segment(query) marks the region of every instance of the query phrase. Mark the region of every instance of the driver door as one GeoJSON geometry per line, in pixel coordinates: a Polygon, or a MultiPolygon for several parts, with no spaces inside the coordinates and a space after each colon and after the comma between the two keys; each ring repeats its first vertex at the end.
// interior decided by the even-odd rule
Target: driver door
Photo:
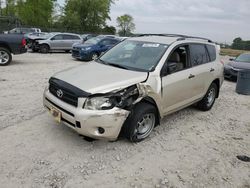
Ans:
{"type": "Polygon", "coordinates": [[[161,72],[162,82],[162,90],[163,110],[165,115],[171,112],[179,109],[188,105],[194,100],[193,91],[197,85],[198,80],[196,79],[191,66],[190,67],[189,54],[189,45],[179,46],[173,50],[167,59],[163,67],[161,72]],[[169,65],[173,65],[172,67],[169,65]]]}

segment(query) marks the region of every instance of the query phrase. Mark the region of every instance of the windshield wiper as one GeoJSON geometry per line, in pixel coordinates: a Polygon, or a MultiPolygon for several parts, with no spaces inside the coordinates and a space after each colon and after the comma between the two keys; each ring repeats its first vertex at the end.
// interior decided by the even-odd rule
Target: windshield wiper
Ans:
{"type": "Polygon", "coordinates": [[[113,63],[111,63],[104,61],[100,59],[96,59],[95,61],[96,61],[103,64],[112,66],[124,69],[128,70],[128,68],[122,65],[117,64],[113,63]]]}
{"type": "Polygon", "coordinates": [[[128,68],[122,65],[117,64],[113,63],[110,63],[106,62],[105,64],[116,67],[128,70],[128,68]]]}

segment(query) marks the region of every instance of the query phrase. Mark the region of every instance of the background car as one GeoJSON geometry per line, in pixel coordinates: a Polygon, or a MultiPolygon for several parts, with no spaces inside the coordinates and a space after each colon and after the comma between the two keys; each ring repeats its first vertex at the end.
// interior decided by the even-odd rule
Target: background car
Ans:
{"type": "Polygon", "coordinates": [[[111,48],[121,41],[119,38],[109,37],[101,36],[97,36],[99,37],[92,38],[86,41],[85,43],[81,44],[77,44],[73,46],[72,53],[72,57],[73,57],[80,60],[93,60],[97,58],[103,53],[111,48]]]}
{"type": "Polygon", "coordinates": [[[15,28],[7,32],[10,34],[20,34],[35,33],[41,33],[41,29],[37,28],[15,28]]]}
{"type": "Polygon", "coordinates": [[[16,34],[0,34],[0,66],[5,66],[9,64],[12,60],[12,54],[21,54],[26,52],[27,51],[26,46],[26,41],[22,35],[16,34]]]}
{"type": "Polygon", "coordinates": [[[81,36],[83,40],[83,42],[84,42],[94,37],[96,37],[96,35],[94,34],[85,34],[81,35],[81,36]]]}
{"type": "Polygon", "coordinates": [[[234,58],[229,59],[232,61],[225,65],[224,70],[224,77],[230,79],[234,80],[237,79],[238,71],[244,69],[249,69],[250,71],[250,53],[244,53],[233,59],[234,58]]]}
{"type": "Polygon", "coordinates": [[[83,41],[82,40],[81,36],[77,34],[67,33],[55,33],[53,34],[52,34],[47,38],[43,40],[37,40],[37,41],[34,48],[42,53],[47,53],[52,50],[62,50],[68,52],[72,49],[72,45],[75,43],[79,43],[83,41]]]}

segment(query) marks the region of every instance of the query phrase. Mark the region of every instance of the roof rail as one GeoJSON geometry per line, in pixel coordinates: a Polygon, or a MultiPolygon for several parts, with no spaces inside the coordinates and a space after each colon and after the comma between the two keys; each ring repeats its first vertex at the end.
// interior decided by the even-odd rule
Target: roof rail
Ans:
{"type": "Polygon", "coordinates": [[[211,40],[206,38],[201,37],[197,37],[185,35],[177,34],[139,34],[138,37],[149,36],[158,36],[173,37],[181,37],[176,40],[178,41],[188,39],[196,39],[203,40],[207,41],[211,43],[215,43],[211,40]]]}

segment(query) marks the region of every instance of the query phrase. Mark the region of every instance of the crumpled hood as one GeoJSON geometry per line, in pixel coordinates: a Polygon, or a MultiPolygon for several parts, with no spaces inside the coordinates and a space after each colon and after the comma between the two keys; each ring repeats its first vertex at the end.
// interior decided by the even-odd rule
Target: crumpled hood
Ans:
{"type": "Polygon", "coordinates": [[[145,81],[148,73],[144,72],[140,72],[127,70],[99,63],[93,61],[91,62],[85,63],[79,66],[62,71],[54,75],[53,77],[64,81],[82,90],[93,94],[98,93],[104,93],[119,89],[122,89],[129,86],[145,81]]]}
{"type": "Polygon", "coordinates": [[[236,62],[231,62],[227,64],[230,66],[231,66],[236,69],[250,69],[250,63],[246,62],[240,62],[234,61],[236,62]]]}

